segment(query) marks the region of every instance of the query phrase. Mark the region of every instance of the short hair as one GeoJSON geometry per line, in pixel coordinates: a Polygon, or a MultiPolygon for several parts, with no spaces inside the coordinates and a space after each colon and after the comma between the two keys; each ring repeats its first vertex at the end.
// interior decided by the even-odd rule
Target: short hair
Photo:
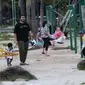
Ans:
{"type": "Polygon", "coordinates": [[[85,34],[85,31],[83,30],[81,30],[80,29],[79,34],[85,34]]]}
{"type": "Polygon", "coordinates": [[[44,28],[47,23],[47,21],[44,21],[42,25],[44,28]]]}
{"type": "Polygon", "coordinates": [[[8,46],[9,48],[14,46],[13,45],[12,43],[8,43],[8,46]]]}
{"type": "Polygon", "coordinates": [[[19,17],[24,16],[25,18],[25,15],[22,15],[19,17]]]}

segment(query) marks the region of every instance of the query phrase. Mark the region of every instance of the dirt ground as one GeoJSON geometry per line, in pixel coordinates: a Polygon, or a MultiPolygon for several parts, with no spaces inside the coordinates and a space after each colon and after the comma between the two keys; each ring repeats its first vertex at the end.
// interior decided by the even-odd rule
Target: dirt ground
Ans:
{"type": "MultiPolygon", "coordinates": [[[[22,66],[22,67],[30,72],[37,77],[38,80],[32,80],[27,82],[21,79],[19,79],[14,82],[1,82],[0,85],[85,85],[84,82],[85,84],[85,71],[81,71],[77,69],[77,65],[80,60],[81,62],[80,52],[79,50],[77,54],[74,53],[76,52],[69,50],[71,49],[67,49],[53,50],[50,46],[49,51],[50,56],[48,56],[48,57],[42,54],[42,49],[36,50],[32,50],[28,52],[27,58],[26,62],[29,63],[29,66],[22,66]]],[[[5,59],[4,58],[0,58],[0,70],[2,70],[6,68],[7,68],[5,59]]],[[[19,56],[15,57],[14,58],[14,59],[12,63],[13,66],[19,65],[20,61],[19,60],[19,56]]],[[[65,47],[69,45],[69,40],[66,40],[64,44],[60,45],[61,44],[57,44],[56,47],[65,47]]]]}

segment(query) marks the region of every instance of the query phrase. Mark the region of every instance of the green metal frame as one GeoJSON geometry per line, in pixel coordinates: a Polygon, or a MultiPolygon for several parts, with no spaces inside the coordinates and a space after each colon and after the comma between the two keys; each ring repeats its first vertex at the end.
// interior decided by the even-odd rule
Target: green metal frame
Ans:
{"type": "Polygon", "coordinates": [[[54,28],[55,16],[54,14],[52,5],[48,6],[46,8],[46,20],[50,22],[51,24],[51,34],[55,33],[54,32],[54,28]],[[50,20],[49,18],[50,16],[50,20]],[[49,16],[48,17],[48,15],[49,15],[49,16]]]}
{"type": "Polygon", "coordinates": [[[66,30],[67,25],[70,19],[72,14],[72,10],[69,10],[67,17],[67,20],[65,19],[66,22],[64,28],[63,27],[63,32],[67,31],[66,30]]]}
{"type": "Polygon", "coordinates": [[[72,36],[72,32],[71,25],[72,27],[72,22],[71,17],[69,21],[69,25],[70,35],[70,46],[71,50],[75,49],[73,47],[73,41],[72,36]]]}
{"type": "MultiPolygon", "coordinates": [[[[81,6],[84,5],[85,5],[85,0],[79,0],[79,12],[80,18],[79,16],[80,22],[80,30],[82,30],[83,26],[82,17],[82,13],[81,6]]],[[[80,36],[80,47],[82,51],[82,38],[80,36]]],[[[81,51],[81,58],[83,58],[83,55],[81,51]]]]}
{"type": "MultiPolygon", "coordinates": [[[[76,33],[77,35],[76,24],[76,10],[75,5],[69,5],[68,7],[68,11],[67,16],[68,14],[70,21],[71,19],[70,18],[72,13],[73,15],[73,19],[74,29],[74,49],[76,54],[77,52],[77,38],[75,37],[77,37],[76,33]],[[72,12],[71,14],[71,9],[72,11],[72,12]]],[[[54,14],[52,13],[54,13],[53,9],[54,11],[54,6],[53,8],[51,4],[50,6],[47,6],[46,9],[46,17],[47,21],[49,21],[49,17],[48,14],[51,13],[50,17],[50,21],[52,29],[52,32],[51,33],[55,32],[54,31],[54,26],[53,28],[54,23],[53,25],[54,21],[54,16],[53,18],[54,14]]],[[[73,45],[72,34],[71,23],[73,23],[68,20],[69,21],[70,35],[70,44],[72,51],[73,49],[73,45]]],[[[64,16],[63,21],[65,21],[64,17],[65,18],[64,16]]]]}
{"type": "Polygon", "coordinates": [[[54,33],[54,25],[53,27],[54,21],[53,22],[54,18],[54,12],[52,10],[52,5],[50,5],[51,10],[50,8],[51,15],[50,18],[51,16],[51,30],[52,32],[50,33],[54,33]]]}
{"type": "MultiPolygon", "coordinates": [[[[68,19],[70,31],[70,44],[72,51],[74,48],[76,54],[77,52],[77,34],[76,21],[76,8],[74,4],[70,5],[70,0],[68,2],[69,6],[68,7],[68,13],[67,15],[69,16],[69,21],[68,19]],[[72,29],[71,28],[73,22],[74,28],[74,45],[73,47],[72,33],[72,29]],[[71,13],[69,11],[72,10],[73,17],[71,19],[71,15],[68,15],[71,13]]],[[[46,16],[47,22],[49,20],[49,16],[48,15],[50,10],[51,15],[50,16],[51,25],[52,29],[52,34],[54,31],[54,26],[53,28],[54,23],[53,25],[54,21],[54,17],[53,19],[54,13],[53,15],[54,10],[57,5],[53,6],[53,7],[50,5],[51,6],[47,6],[46,9],[46,16]],[[49,10],[49,11],[48,12],[48,10],[49,10]]],[[[82,25],[82,17],[81,6],[84,5],[85,5],[85,0],[78,0],[79,4],[79,8],[80,20],[80,30],[81,30],[83,26],[82,25]]],[[[82,49],[82,39],[80,39],[80,45],[82,49]]],[[[58,4],[62,1],[63,0],[60,0],[58,4]]],[[[66,17],[64,17],[62,23],[65,19],[64,18],[66,17]]],[[[82,54],[81,53],[81,55],[82,55],[82,54]]]]}
{"type": "MultiPolygon", "coordinates": [[[[77,52],[77,35],[76,22],[76,8],[74,4],[72,5],[70,5],[70,0],[68,2],[69,5],[68,8],[69,22],[70,36],[70,44],[72,51],[74,48],[76,54],[77,52]],[[73,44],[72,33],[72,29],[71,28],[73,22],[74,26],[74,47],[73,44]],[[71,19],[71,16],[69,14],[69,10],[72,10],[73,17],[71,19]]],[[[46,16],[47,22],[49,20],[48,15],[49,12],[47,11],[50,10],[51,14],[50,18],[51,16],[51,20],[52,34],[54,32],[53,23],[53,10],[57,5],[56,3],[56,5],[52,7],[53,6],[50,6],[46,7],[46,16]]],[[[82,17],[82,13],[81,6],[84,5],[85,7],[85,0],[78,0],[79,6],[79,12],[80,18],[79,16],[80,24],[80,31],[83,27],[82,17]]],[[[82,38],[80,38],[80,47],[82,50],[82,38]]],[[[83,56],[81,52],[81,54],[81,59],[83,56]]],[[[62,1],[63,0],[60,0],[58,4],[62,1]]],[[[64,17],[63,19],[65,20],[64,17]]]]}
{"type": "MultiPolygon", "coordinates": [[[[68,10],[72,10],[73,18],[72,16],[74,27],[74,48],[76,54],[77,52],[77,35],[76,22],[76,10],[75,5],[69,5],[68,8],[68,10]]],[[[72,44],[73,46],[72,42],[72,38],[71,25],[69,25],[70,31],[70,45],[72,50],[73,48],[73,47],[72,44]]],[[[73,23],[69,21],[69,24],[73,23]]]]}
{"type": "MultiPolygon", "coordinates": [[[[72,9],[73,11],[73,15],[75,16],[73,16],[74,30],[74,43],[75,49],[75,53],[77,53],[77,38],[76,40],[77,34],[76,36],[77,32],[76,29],[77,31],[76,26],[76,10],[75,5],[71,6],[73,5],[70,5],[70,0],[69,1],[69,5],[68,10],[72,9]]],[[[84,5],[85,7],[85,0],[78,0],[79,4],[79,12],[80,18],[79,16],[80,24],[80,30],[82,30],[83,26],[82,17],[82,13],[81,6],[84,5]]],[[[71,49],[73,49],[73,43],[71,42],[73,42],[71,37],[72,37],[71,22],[72,24],[71,18],[69,22],[70,34],[70,41],[71,49]]],[[[82,38],[80,38],[80,47],[82,51],[82,38]]],[[[81,54],[81,58],[83,58],[82,52],[81,54]]]]}

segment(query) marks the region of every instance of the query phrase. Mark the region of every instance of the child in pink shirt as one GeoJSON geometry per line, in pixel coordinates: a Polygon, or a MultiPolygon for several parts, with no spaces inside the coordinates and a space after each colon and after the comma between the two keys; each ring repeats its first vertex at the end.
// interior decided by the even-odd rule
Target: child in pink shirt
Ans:
{"type": "Polygon", "coordinates": [[[54,34],[54,35],[56,38],[57,40],[60,36],[61,38],[62,33],[63,35],[62,31],[58,30],[56,30],[54,34]]]}
{"type": "Polygon", "coordinates": [[[55,40],[59,38],[63,35],[63,33],[60,29],[60,27],[56,27],[56,29],[55,33],[51,35],[49,34],[48,33],[49,38],[53,39],[54,40],[55,40]]]}

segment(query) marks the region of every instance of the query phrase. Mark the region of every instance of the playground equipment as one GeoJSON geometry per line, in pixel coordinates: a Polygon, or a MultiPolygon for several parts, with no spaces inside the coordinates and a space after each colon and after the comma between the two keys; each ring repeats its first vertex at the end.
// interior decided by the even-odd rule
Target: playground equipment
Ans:
{"type": "MultiPolygon", "coordinates": [[[[80,18],[79,16],[80,26],[80,31],[83,27],[83,23],[82,18],[82,6],[84,6],[85,8],[85,0],[78,0],[79,2],[79,12],[80,18]]],[[[82,50],[82,38],[80,38],[80,47],[82,50]]],[[[81,52],[81,57],[83,57],[82,53],[81,52]]]]}
{"type": "MultiPolygon", "coordinates": [[[[54,29],[55,31],[54,26],[55,26],[57,22],[56,21],[56,16],[57,18],[56,14],[60,16],[62,19],[61,23],[59,25],[61,28],[63,26],[63,32],[65,32],[67,27],[69,28],[70,32],[70,46],[71,50],[75,50],[75,53],[77,53],[77,29],[76,25],[77,21],[76,14],[76,6],[75,5],[77,4],[74,3],[70,4],[71,1],[69,0],[68,7],[68,9],[65,15],[66,16],[63,16],[56,11],[55,9],[56,7],[62,0],[60,0],[59,3],[58,3],[54,6],[51,5],[46,7],[46,16],[47,22],[48,20],[51,24],[51,29],[52,27],[51,31],[52,29],[51,33],[54,33],[54,29]],[[74,36],[74,47],[73,45],[72,30],[72,25],[74,29],[73,28],[74,36]],[[62,25],[64,24],[64,26],[62,25]]],[[[83,17],[82,8],[85,7],[85,0],[77,0],[77,2],[79,5],[79,20],[80,28],[79,26],[80,30],[83,28],[83,23],[84,23],[83,19],[82,15],[83,17]]],[[[82,50],[82,40],[80,37],[80,47],[82,50]]],[[[82,53],[81,56],[82,58],[82,53]]]]}
{"type": "Polygon", "coordinates": [[[17,56],[19,53],[15,51],[16,52],[9,52],[6,50],[2,48],[0,48],[0,57],[11,56],[17,56]]]}
{"type": "Polygon", "coordinates": [[[70,13],[69,16],[69,21],[68,19],[69,23],[70,33],[70,43],[71,49],[75,49],[75,53],[77,53],[77,34],[76,21],[76,10],[75,5],[69,5],[68,8],[68,10],[72,11],[71,15],[70,13]],[[72,35],[72,26],[71,28],[72,24],[72,20],[73,21],[74,31],[74,46],[73,48],[72,35]],[[74,15],[73,16],[73,17],[70,16],[74,15]]]}
{"type": "Polygon", "coordinates": [[[76,27],[76,10],[75,5],[70,5],[68,6],[68,10],[65,15],[64,17],[60,14],[57,12],[56,11],[54,7],[53,8],[52,5],[48,6],[46,8],[46,16],[47,22],[48,20],[51,24],[51,26],[52,30],[51,28],[53,34],[55,29],[54,30],[54,26],[55,26],[57,22],[56,21],[56,14],[55,16],[56,13],[63,18],[60,24],[59,25],[61,28],[64,23],[63,32],[65,32],[69,22],[70,34],[70,44],[72,51],[74,48],[76,54],[77,52],[77,43],[76,36],[77,38],[76,34],[77,34],[76,30],[77,32],[76,27]],[[73,20],[74,32],[74,46],[73,48],[72,34],[72,29],[70,28],[72,28],[70,24],[72,23],[71,20],[73,20]]]}

